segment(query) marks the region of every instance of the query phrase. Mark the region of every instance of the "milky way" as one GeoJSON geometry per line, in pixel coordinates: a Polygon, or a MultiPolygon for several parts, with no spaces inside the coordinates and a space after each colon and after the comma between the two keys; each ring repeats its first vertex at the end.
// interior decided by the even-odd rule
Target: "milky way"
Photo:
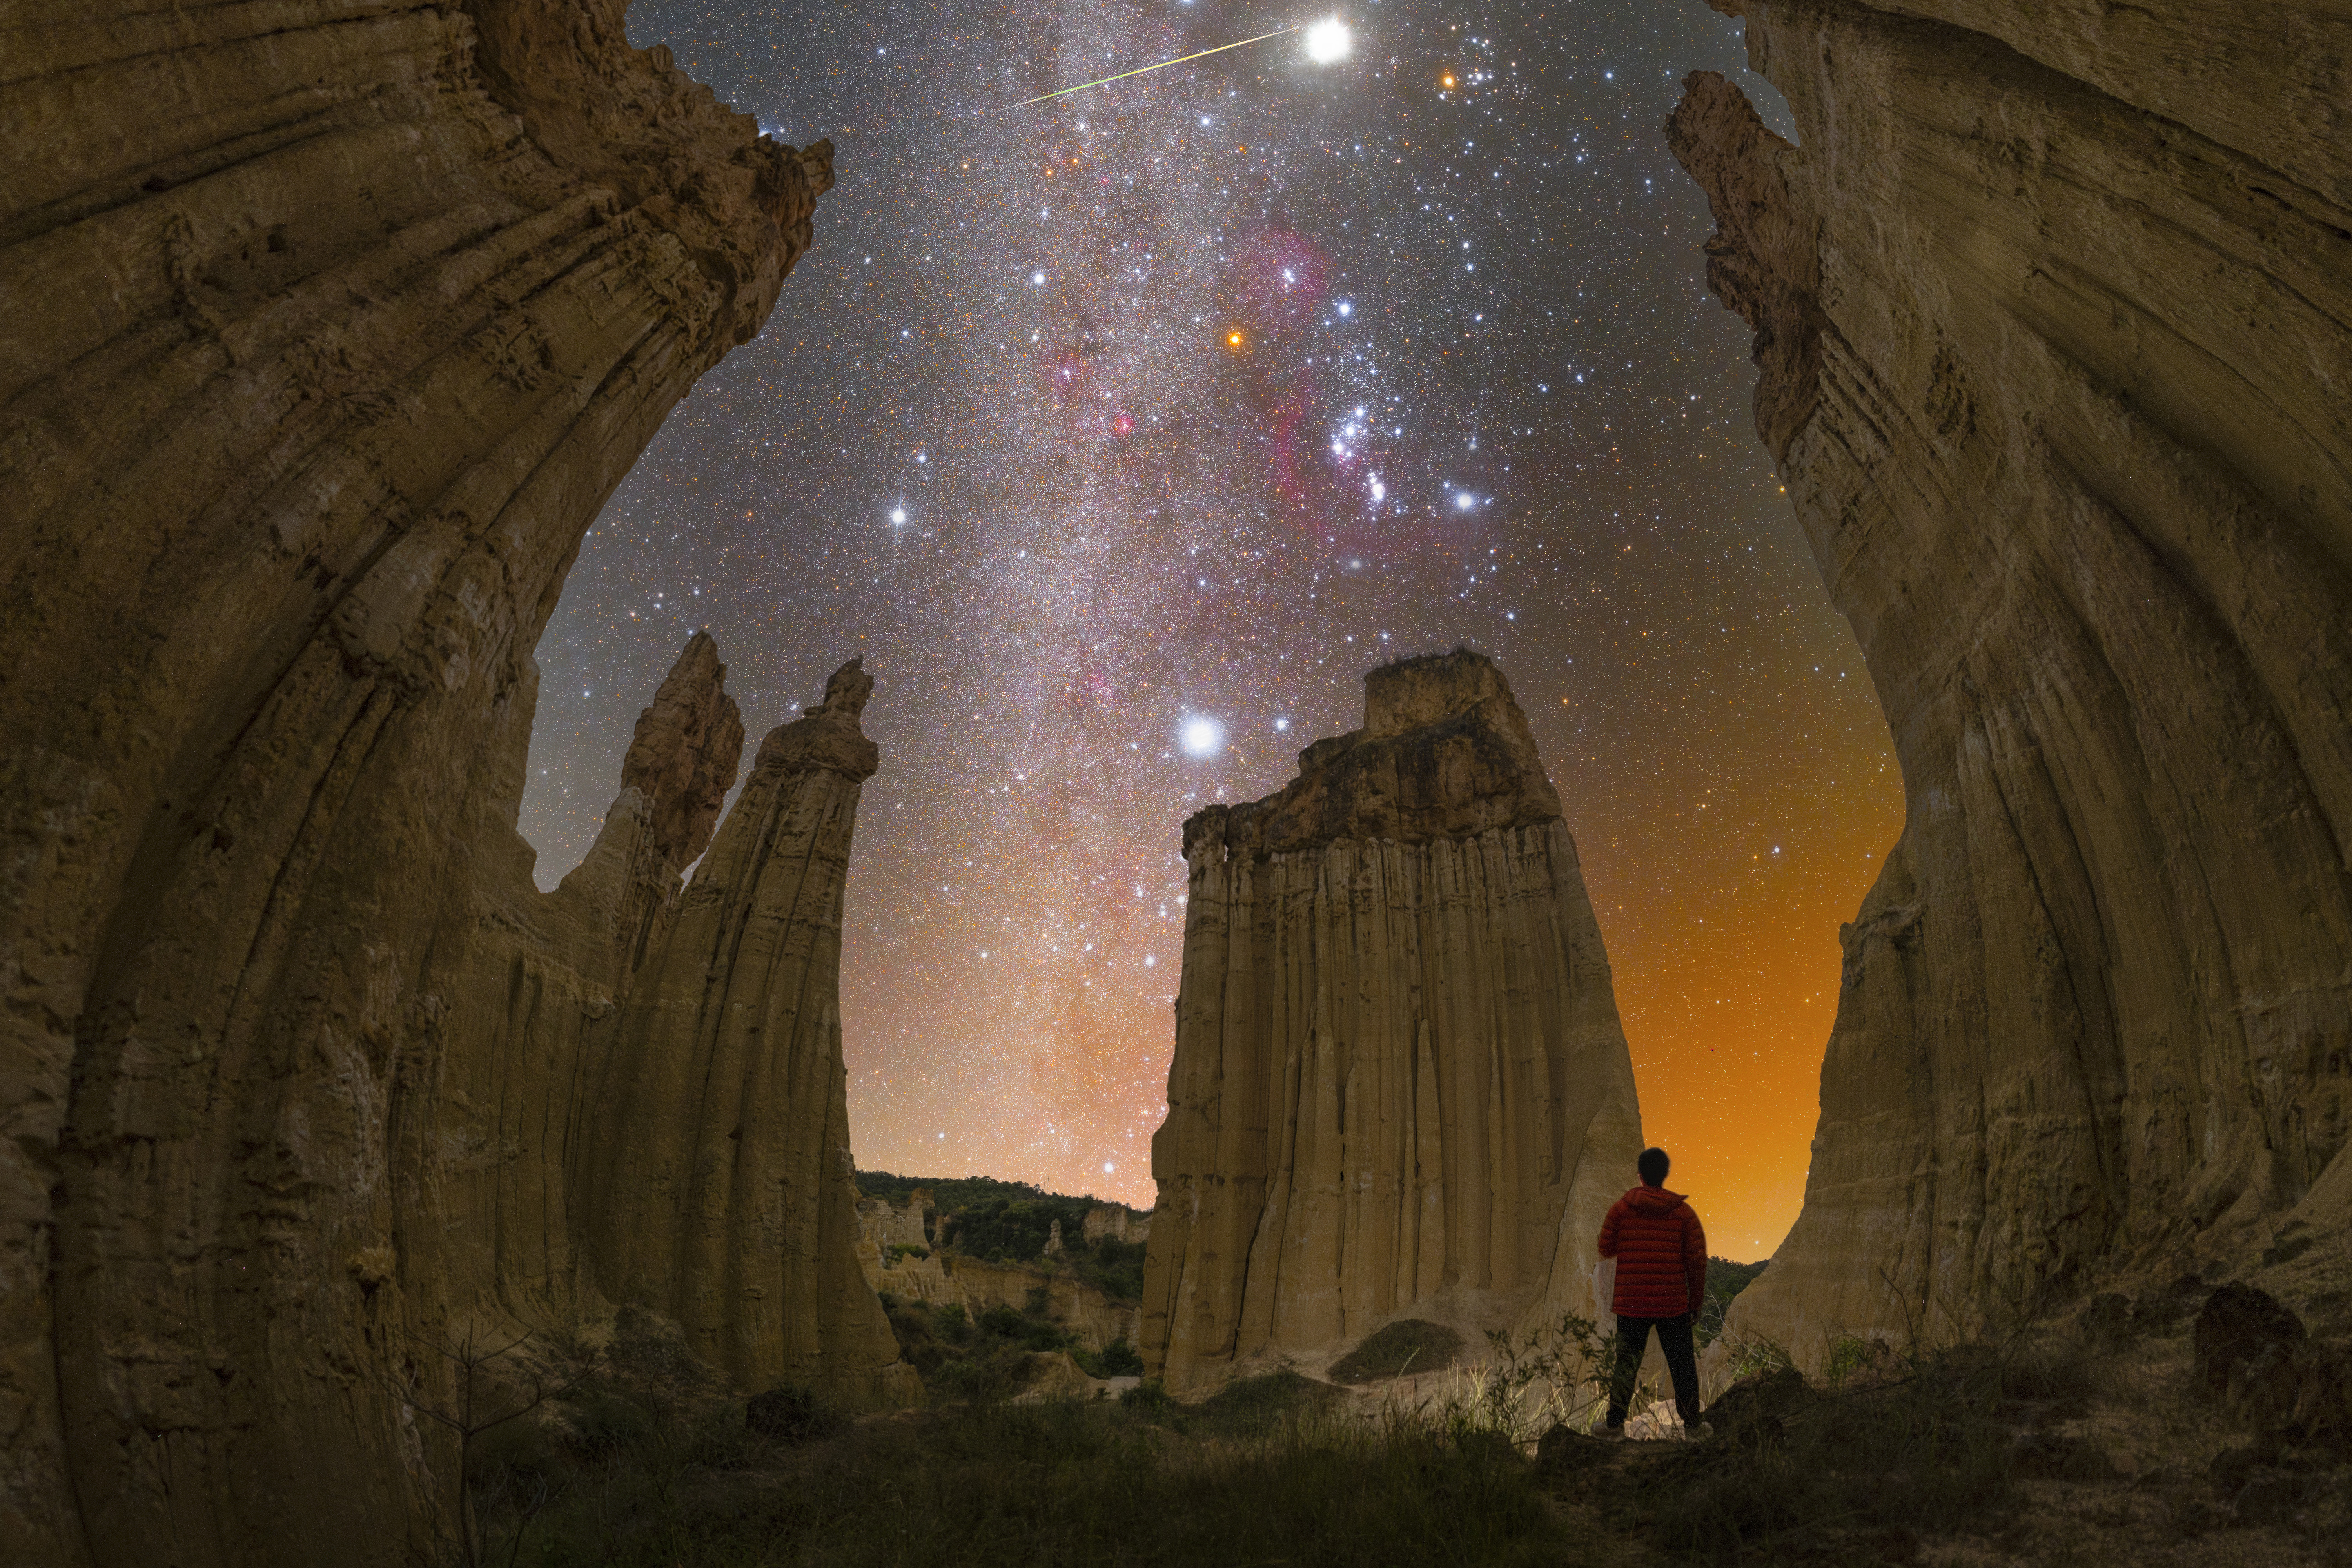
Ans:
{"type": "Polygon", "coordinates": [[[1183,0],[1062,0],[1015,10],[934,4],[771,6],[638,1],[629,27],[784,142],[835,141],[839,182],[763,335],[704,378],[602,513],[538,652],[543,681],[522,823],[551,885],[593,837],[635,715],[690,629],[712,629],[753,737],[789,717],[853,653],[877,677],[867,724],[884,756],[862,804],[845,920],[842,1008],[859,1163],[930,1175],[981,1172],[1150,1204],[1149,1137],[1162,1115],[1184,898],[1181,820],[1203,804],[1279,788],[1307,740],[1355,727],[1368,666],[1464,643],[1498,659],[1558,783],[1612,957],[1650,1136],[1670,1146],[1724,1253],[1760,1257],[1795,1215],[1838,974],[1837,937],[1900,827],[1900,791],[1877,702],[1752,430],[1746,329],[1704,291],[1705,201],[1666,155],[1660,128],[1691,68],[1735,73],[1759,103],[1778,102],[1744,65],[1738,25],[1689,0],[1452,7],[1407,0],[1342,7],[1355,47],[1318,65],[1291,36],[1025,108],[1034,95],[1332,14],[1183,0]]]}

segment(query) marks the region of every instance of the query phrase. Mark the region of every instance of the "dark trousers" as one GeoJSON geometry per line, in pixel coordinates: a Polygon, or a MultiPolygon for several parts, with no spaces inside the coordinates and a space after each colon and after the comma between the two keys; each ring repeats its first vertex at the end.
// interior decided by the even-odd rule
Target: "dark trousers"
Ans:
{"type": "Polygon", "coordinates": [[[1617,1324],[1617,1350],[1615,1372],[1607,1415],[1607,1425],[1613,1428],[1623,1425],[1651,1332],[1654,1327],[1673,1383],[1678,1414],[1686,1429],[1695,1427],[1700,1417],[1700,1396],[1691,1319],[1687,1314],[1668,1318],[1648,1319],[1620,1316],[1617,1324]]]}

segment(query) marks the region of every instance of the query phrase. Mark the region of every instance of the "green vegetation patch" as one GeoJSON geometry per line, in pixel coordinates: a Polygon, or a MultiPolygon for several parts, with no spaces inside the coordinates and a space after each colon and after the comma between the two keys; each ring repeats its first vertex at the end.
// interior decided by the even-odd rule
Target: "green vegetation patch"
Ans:
{"type": "Polygon", "coordinates": [[[1718,1334],[1731,1301],[1763,1273],[1769,1260],[1751,1263],[1739,1263],[1710,1257],[1705,1295],[1693,1336],[1701,1348],[1711,1342],[1718,1334]]]}
{"type": "Polygon", "coordinates": [[[1328,1376],[1338,1384],[1358,1384],[1444,1369],[1458,1360],[1465,1345],[1460,1334],[1446,1326],[1424,1321],[1409,1319],[1392,1322],[1375,1331],[1331,1366],[1328,1376]]]}
{"type": "Polygon", "coordinates": [[[1058,1221],[1066,1247],[1083,1241],[1083,1218],[1093,1205],[1092,1201],[1047,1195],[1034,1198],[985,1198],[950,1210],[942,1203],[936,1239],[967,1255],[992,1261],[1035,1262],[1043,1257],[1055,1226],[1058,1221]]]}
{"type": "Polygon", "coordinates": [[[971,1318],[960,1304],[933,1307],[923,1300],[887,1303],[885,1309],[904,1358],[915,1367],[936,1399],[983,1401],[1006,1397],[1034,1379],[1040,1369],[1037,1358],[1072,1348],[1074,1337],[1047,1315],[1039,1293],[1029,1300],[1026,1311],[1000,1304],[971,1318]]]}
{"type": "Polygon", "coordinates": [[[1084,1218],[1100,1201],[1089,1195],[1075,1197],[1049,1193],[1032,1184],[985,1178],[919,1178],[878,1172],[858,1172],[856,1177],[861,1194],[903,1205],[917,1189],[929,1189],[937,1215],[933,1242],[940,1248],[985,1261],[1020,1263],[1066,1271],[1115,1300],[1132,1303],[1141,1299],[1145,1245],[1105,1237],[1089,1245],[1084,1237],[1084,1218]],[[1048,1257],[1045,1250],[1058,1220],[1065,1250],[1058,1258],[1048,1257]]]}

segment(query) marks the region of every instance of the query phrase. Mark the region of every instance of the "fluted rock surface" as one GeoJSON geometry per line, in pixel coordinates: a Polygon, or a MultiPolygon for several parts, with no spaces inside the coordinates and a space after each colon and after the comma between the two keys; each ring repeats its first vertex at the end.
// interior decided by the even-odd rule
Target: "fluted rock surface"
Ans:
{"type": "Polygon", "coordinates": [[[697,633],[639,719],[623,765],[622,784],[664,805],[652,825],[654,839],[666,861],[679,868],[695,862],[708,847],[726,795],[735,779],[745,735],[740,711],[723,691],[723,666],[719,665],[715,642],[705,633],[697,633]]]}
{"type": "Polygon", "coordinates": [[[1149,1236],[1141,1330],[1146,1364],[1178,1385],[1205,1380],[1243,1357],[1326,1350],[1408,1311],[1477,1328],[1505,1326],[1549,1300],[1592,1313],[1593,1239],[1641,1145],[1634,1085],[1604,952],[1558,800],[1502,674],[1484,658],[1460,651],[1388,666],[1368,675],[1365,728],[1307,748],[1297,781],[1264,802],[1201,811],[1184,826],[1190,890],[1169,1116],[1152,1143],[1159,1198],[1149,1236]]]}
{"type": "Polygon", "coordinates": [[[1782,142],[1721,78],[1695,74],[1667,133],[1717,212],[1708,279],[1758,329],[1758,416],[1834,602],[1853,624],[1894,734],[1909,803],[1904,835],[1851,926],[1803,1212],[1768,1273],[1736,1303],[1731,1326],[1813,1353],[1836,1331],[1963,1333],[2115,1276],[2233,1260],[2344,1162],[2352,1120],[2352,19],[2338,5],[1932,0],[1898,8],[1833,0],[1717,4],[1746,17],[1751,59],[1789,98],[1799,137],[1782,142]]]}
{"type": "MultiPolygon", "coordinates": [[[[529,858],[511,831],[536,680],[530,656],[584,528],[673,404],[727,349],[756,333],[805,245],[830,150],[782,148],[624,35],[618,0],[261,0],[243,5],[14,7],[0,23],[8,149],[0,186],[0,1535],[15,1560],[68,1564],[415,1563],[449,1540],[455,1441],[416,1408],[451,1403],[446,1341],[476,1245],[450,1225],[452,1164],[497,1153],[436,1136],[444,1085],[478,1080],[461,1043],[478,1020],[437,988],[460,935],[487,930],[529,858]]],[[[593,1005],[602,984],[559,954],[546,968],[551,1005],[593,1005]]]]}
{"type": "MultiPolygon", "coordinates": [[[[541,894],[532,879],[532,852],[515,831],[518,794],[502,792],[472,799],[446,840],[455,861],[420,984],[440,1058],[435,1093],[414,1111],[432,1155],[415,1194],[433,1219],[415,1262],[451,1320],[541,1326],[571,1322],[604,1301],[583,1259],[571,1201],[575,1172],[602,1159],[588,1119],[635,971],[676,907],[684,844],[661,826],[696,820],[705,780],[730,788],[740,761],[743,729],[709,635],[694,634],[639,721],[625,779],[589,853],[553,893],[541,894]]],[[[519,714],[500,732],[508,776],[519,793],[528,735],[519,714]]]]}
{"type": "Polygon", "coordinates": [[[855,659],[830,679],[823,703],[765,738],[745,786],[625,1002],[593,1131],[583,1222],[600,1287],[614,1299],[649,1307],[677,1321],[696,1355],[749,1383],[794,1382],[873,1400],[913,1400],[918,1384],[856,1261],[859,1225],[848,1131],[838,1002],[841,910],[859,788],[878,763],[859,721],[874,682],[855,659]]]}

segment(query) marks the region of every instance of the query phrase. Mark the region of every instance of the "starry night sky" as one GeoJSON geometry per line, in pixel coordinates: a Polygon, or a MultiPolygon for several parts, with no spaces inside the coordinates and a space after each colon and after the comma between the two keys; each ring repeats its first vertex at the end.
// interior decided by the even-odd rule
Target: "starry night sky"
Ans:
{"type": "Polygon", "coordinates": [[[786,142],[833,138],[839,182],[762,337],[731,355],[678,407],[595,524],[538,653],[543,680],[522,822],[551,887],[593,839],[638,711],[692,628],[714,632],[754,744],[857,653],[878,681],[866,721],[884,760],[862,803],[845,914],[842,1003],[853,1140],[860,1165],[929,1175],[984,1173],[1150,1205],[1149,1137],[1163,1115],[1185,889],[1179,826],[1200,805],[1280,788],[1307,742],[1360,723],[1362,672],[1391,657],[1469,644],[1510,678],[1559,787],[1611,955],[1650,1139],[1668,1146],[1720,1255],[1765,1256],[1797,1211],[1838,976],[1837,940],[1901,826],[1900,784],[1876,700],[1752,429],[1747,329],[1704,290],[1705,200],[1666,153],[1660,127],[1692,68],[1730,73],[1772,115],[1779,99],[1745,68],[1738,25],[1694,0],[1532,0],[1524,5],[1349,0],[1350,56],[1315,65],[1297,34],[1027,108],[1034,95],[1332,14],[1238,0],[1047,0],[1021,9],[932,0],[807,5],[637,0],[629,29],[786,142]]]}

